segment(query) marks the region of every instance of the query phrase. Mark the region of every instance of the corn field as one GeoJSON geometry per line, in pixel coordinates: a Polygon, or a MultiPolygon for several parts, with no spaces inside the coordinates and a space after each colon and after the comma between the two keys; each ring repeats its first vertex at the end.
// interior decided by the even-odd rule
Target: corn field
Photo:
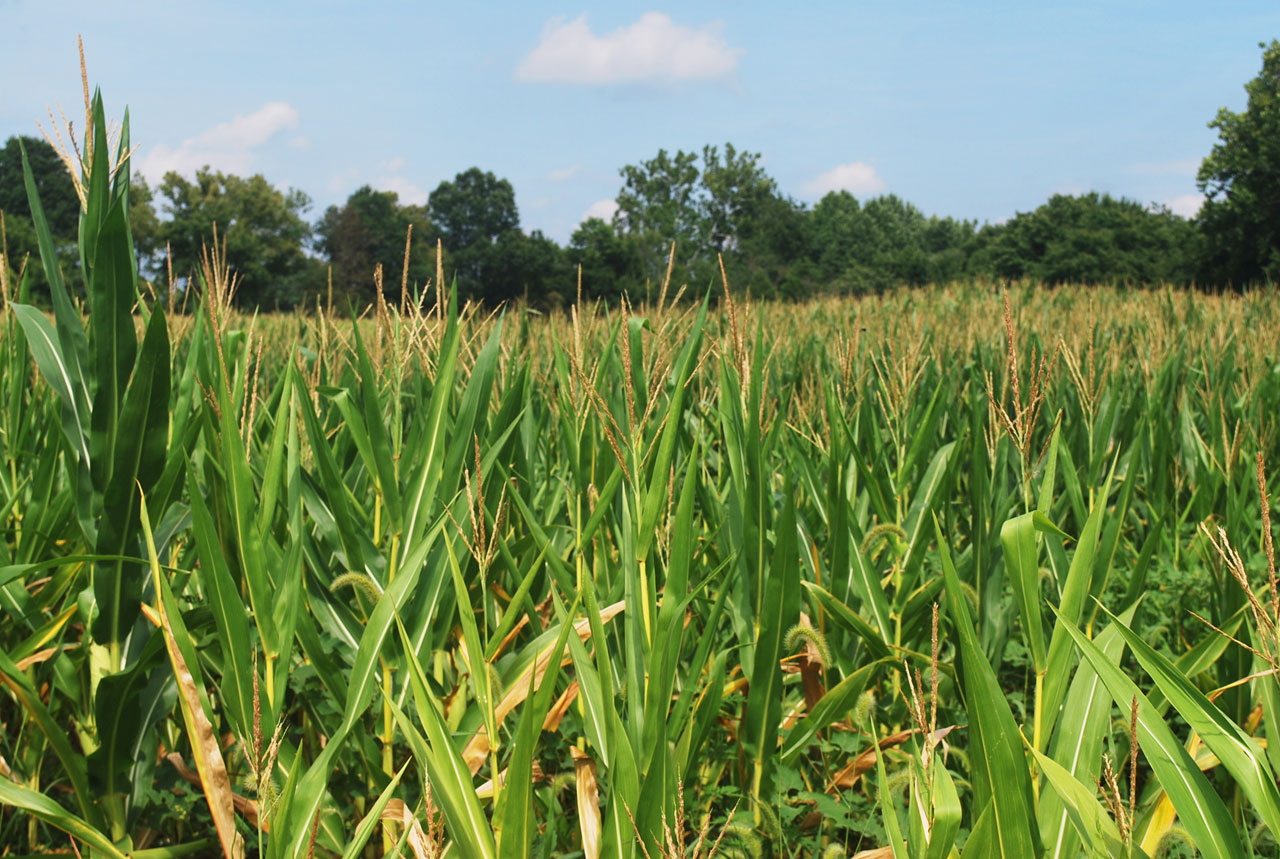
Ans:
{"type": "MultiPolygon", "coordinates": [[[[1280,824],[1280,610],[1268,498],[1280,410],[1280,296],[967,284],[797,305],[754,305],[722,283],[703,295],[667,285],[652,306],[575,306],[567,315],[458,306],[443,276],[354,322],[321,308],[292,317],[243,316],[232,309],[235,280],[213,241],[183,311],[140,282],[128,226],[128,121],[113,142],[98,98],[78,177],[83,194],[78,271],[46,266],[54,310],[40,312],[4,263],[0,376],[0,855],[191,856],[633,857],[1276,856],[1280,824]]],[[[31,180],[33,219],[55,261],[31,180]]]]}

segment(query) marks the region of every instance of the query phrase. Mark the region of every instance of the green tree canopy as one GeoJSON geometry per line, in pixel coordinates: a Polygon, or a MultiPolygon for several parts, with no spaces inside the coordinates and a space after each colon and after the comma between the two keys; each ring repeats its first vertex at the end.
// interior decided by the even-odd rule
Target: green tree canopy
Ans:
{"type": "Polygon", "coordinates": [[[13,136],[8,139],[0,150],[0,210],[4,211],[7,219],[16,215],[30,219],[30,212],[24,180],[21,148],[25,148],[45,216],[53,235],[59,239],[74,240],[78,234],[80,205],[71,177],[54,147],[42,139],[29,136],[13,136]]]}
{"type": "Polygon", "coordinates": [[[975,255],[974,266],[983,273],[1000,278],[1028,278],[1049,284],[1124,282],[1155,284],[1187,282],[1192,271],[1198,243],[1194,224],[1166,210],[1148,208],[1136,202],[1093,192],[1079,196],[1057,195],[1032,212],[1020,213],[1006,224],[985,229],[984,248],[975,255]]]}
{"type": "Polygon", "coordinates": [[[384,298],[394,303],[398,302],[403,270],[406,237],[411,224],[413,228],[408,285],[412,297],[434,276],[434,233],[425,208],[420,206],[401,206],[396,192],[375,190],[366,185],[353,192],[342,206],[330,206],[315,227],[315,246],[331,263],[335,293],[349,297],[360,307],[374,299],[375,287],[373,272],[378,264],[384,265],[384,298]]]}
{"type": "Polygon", "coordinates": [[[1240,286],[1264,280],[1280,281],[1280,39],[1263,45],[1262,71],[1245,86],[1249,99],[1243,113],[1222,108],[1208,126],[1219,131],[1219,141],[1200,167],[1196,183],[1207,199],[1198,217],[1207,243],[1202,275],[1210,281],[1240,286]]]}
{"type": "Polygon", "coordinates": [[[517,273],[514,259],[527,250],[519,241],[519,219],[513,187],[508,180],[498,178],[492,173],[472,167],[449,181],[444,181],[430,194],[427,210],[430,220],[439,232],[446,250],[446,275],[456,275],[461,296],[491,302],[508,300],[524,294],[529,273],[517,273]]]}
{"type": "Polygon", "coordinates": [[[307,195],[298,190],[280,191],[260,175],[244,178],[205,168],[198,171],[193,182],[175,172],[167,173],[158,189],[168,219],[160,224],[158,240],[171,246],[175,277],[184,277],[197,270],[203,246],[212,241],[213,226],[216,222],[220,239],[226,239],[226,258],[240,280],[236,302],[245,307],[293,306],[315,284],[316,270],[303,251],[311,230],[303,215],[311,203],[307,195]]]}
{"type": "MultiPolygon", "coordinates": [[[[40,258],[25,185],[21,149],[25,148],[43,211],[57,246],[63,269],[72,288],[76,287],[80,259],[74,248],[79,231],[80,203],[66,166],[54,148],[43,139],[27,136],[9,138],[0,150],[0,210],[3,214],[7,254],[15,274],[27,258],[26,278],[31,297],[38,301],[48,300],[48,288],[40,258]]],[[[130,224],[135,243],[144,262],[154,253],[158,225],[152,203],[152,195],[143,177],[132,173],[130,196],[130,224]]]]}
{"type": "Polygon", "coordinates": [[[862,205],[848,190],[828,193],[814,208],[810,222],[810,247],[821,278],[842,291],[878,290],[900,285],[916,285],[953,280],[964,272],[968,248],[977,227],[971,222],[925,215],[916,207],[893,194],[873,198],[862,205]]]}
{"type": "Polygon", "coordinates": [[[592,217],[582,222],[571,236],[566,253],[574,281],[572,288],[576,291],[577,268],[581,267],[583,297],[616,300],[626,293],[634,294],[643,287],[644,273],[640,245],[634,238],[620,235],[612,225],[599,218],[592,217]]]}
{"type": "Polygon", "coordinates": [[[679,151],[672,155],[661,149],[653,159],[621,168],[624,184],[617,195],[618,211],[614,219],[619,231],[637,240],[645,276],[652,285],[665,277],[671,242],[677,243],[677,282],[710,280],[718,277],[717,254],[726,256],[726,266],[742,272],[745,265],[758,271],[775,270],[792,260],[787,254],[803,255],[799,244],[795,204],[779,194],[775,181],[762,169],[759,154],[739,150],[727,142],[722,153],[718,146],[706,145],[701,154],[679,151]]]}

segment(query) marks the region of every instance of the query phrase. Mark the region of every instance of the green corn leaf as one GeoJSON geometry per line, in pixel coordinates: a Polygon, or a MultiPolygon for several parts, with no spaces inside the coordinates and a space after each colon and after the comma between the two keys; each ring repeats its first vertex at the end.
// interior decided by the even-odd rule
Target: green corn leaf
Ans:
{"type": "Polygon", "coordinates": [[[1031,783],[1020,734],[1006,698],[980,646],[948,547],[935,517],[935,528],[946,588],[949,613],[959,635],[966,705],[971,741],[969,752],[974,783],[974,802],[977,807],[990,806],[990,855],[1006,857],[1038,857],[1042,851],[1038,828],[1034,824],[1034,806],[1031,783]]]}
{"type": "Polygon", "coordinates": [[[819,731],[844,718],[854,707],[869,682],[887,660],[879,660],[862,667],[845,678],[826,692],[809,713],[798,722],[785,737],[779,760],[782,765],[789,766],[812,744],[819,731]]]}
{"type": "MultiPolygon", "coordinates": [[[[103,496],[104,505],[97,547],[99,554],[123,554],[132,540],[136,541],[140,493],[149,492],[164,470],[169,439],[170,357],[166,321],[162,310],[157,307],[148,324],[137,364],[124,395],[118,418],[118,431],[110,455],[112,471],[103,496]]],[[[118,563],[96,565],[94,586],[100,612],[94,630],[95,638],[106,643],[117,643],[136,620],[145,572],[139,567],[118,563]]],[[[105,249],[112,238],[108,236],[99,247],[105,249]]],[[[128,322],[132,337],[132,317],[128,322]]]]}
{"type": "Polygon", "coordinates": [[[935,757],[932,766],[932,775],[933,781],[931,794],[933,822],[926,859],[947,859],[952,853],[962,822],[962,806],[952,776],[939,758],[935,757]]]}
{"type": "Polygon", "coordinates": [[[786,506],[777,526],[777,541],[773,551],[773,566],[766,581],[761,615],[757,618],[758,630],[743,730],[743,745],[751,759],[754,770],[751,794],[756,801],[772,802],[773,776],[778,754],[778,728],[781,718],[782,694],[782,675],[780,663],[783,636],[797,619],[799,594],[799,574],[795,500],[788,486],[786,506]]]}
{"type": "Polygon", "coordinates": [[[1273,832],[1280,832],[1280,792],[1265,753],[1248,735],[1213,703],[1171,662],[1104,607],[1104,611],[1124,638],[1138,661],[1161,689],[1176,711],[1218,757],[1225,769],[1230,773],[1257,813],[1273,832]]]}
{"type": "Polygon", "coordinates": [[[471,774],[460,752],[450,736],[437,702],[428,690],[425,674],[411,647],[408,635],[398,617],[396,621],[410,675],[414,697],[420,720],[426,732],[426,765],[433,785],[440,789],[442,809],[449,825],[451,839],[467,859],[495,859],[496,851],[492,830],[476,796],[471,774]]]}
{"type": "Polygon", "coordinates": [[[126,859],[127,854],[120,851],[107,836],[84,820],[68,812],[52,799],[0,777],[0,803],[25,811],[40,820],[65,832],[91,846],[104,856],[116,859],[126,859]]]}
{"type": "MultiPolygon", "coordinates": [[[[893,859],[908,859],[908,846],[902,834],[901,823],[890,792],[882,753],[878,742],[873,742],[876,755],[877,781],[877,791],[881,814],[893,859]]],[[[876,737],[873,723],[869,735],[876,737]]]]}
{"type": "Polygon", "coordinates": [[[1022,624],[1035,669],[1039,673],[1045,673],[1047,660],[1043,621],[1040,608],[1041,602],[1036,530],[1033,513],[1026,513],[1005,522],[1001,530],[1001,535],[1007,572],[1014,591],[1022,618],[1022,624]]]}
{"type": "Polygon", "coordinates": [[[361,820],[342,855],[342,859],[357,859],[361,857],[365,846],[381,821],[381,815],[392,797],[405,771],[409,765],[407,761],[395,774],[381,793],[373,805],[361,820]]]}
{"type": "Polygon", "coordinates": [[[885,641],[870,624],[854,611],[816,583],[802,580],[801,585],[807,590],[835,624],[854,634],[866,644],[872,656],[877,659],[883,659],[889,656],[889,648],[885,641]]]}
{"type": "Polygon", "coordinates": [[[1121,703],[1138,698],[1138,738],[1145,757],[1174,806],[1183,824],[1202,851],[1211,851],[1211,855],[1227,857],[1244,857],[1238,832],[1223,801],[1190,756],[1133,681],[1105,656],[1098,647],[1073,625],[1060,618],[1060,622],[1072,637],[1082,654],[1102,680],[1113,698],[1121,703]]]}
{"type": "MultiPolygon", "coordinates": [[[[1079,624],[1094,568],[1094,554],[1096,550],[1111,483],[1109,476],[1097,498],[1080,534],[1065,580],[1061,585],[1060,614],[1072,623],[1079,624]]],[[[1052,736],[1067,687],[1067,678],[1074,650],[1069,634],[1056,622],[1049,641],[1042,704],[1042,731],[1045,738],[1052,736]]]]}
{"type": "MultiPolygon", "coordinates": [[[[1071,682],[1057,727],[1050,745],[1050,756],[1075,778],[1088,784],[1097,782],[1101,772],[1104,742],[1111,725],[1112,699],[1106,687],[1088,662],[1079,663],[1071,682]]],[[[1056,792],[1042,792],[1038,812],[1047,858],[1060,859],[1076,855],[1080,846],[1077,834],[1068,817],[1068,810],[1056,792]]],[[[1115,625],[1108,625],[1095,640],[1097,647],[1113,664],[1120,664],[1124,649],[1124,641],[1115,625]]],[[[1127,623],[1135,614],[1139,604],[1133,603],[1121,616],[1127,623]]]]}
{"type": "Polygon", "coordinates": [[[1060,799],[1066,817],[1074,828],[1076,834],[1090,856],[1104,855],[1116,859],[1129,859],[1130,854],[1116,825],[1097,798],[1096,787],[1086,785],[1050,757],[1030,749],[1046,781],[1060,799]]]}
{"type": "MultiPolygon", "coordinates": [[[[94,794],[90,791],[85,758],[72,749],[68,733],[53,716],[30,681],[4,651],[0,648],[0,678],[31,717],[52,748],[72,786],[80,814],[95,829],[105,828],[106,821],[101,811],[94,801],[94,794]]],[[[8,784],[6,779],[0,778],[0,785],[8,784]]]]}

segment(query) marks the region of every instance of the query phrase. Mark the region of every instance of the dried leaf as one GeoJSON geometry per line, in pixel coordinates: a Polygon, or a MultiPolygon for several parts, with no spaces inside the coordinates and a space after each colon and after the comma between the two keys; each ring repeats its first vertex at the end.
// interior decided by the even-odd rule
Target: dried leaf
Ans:
{"type": "Polygon", "coordinates": [[[596,775],[596,763],[591,757],[574,746],[571,750],[575,770],[577,807],[584,854],[587,859],[598,859],[601,828],[598,785],[596,775]]]}

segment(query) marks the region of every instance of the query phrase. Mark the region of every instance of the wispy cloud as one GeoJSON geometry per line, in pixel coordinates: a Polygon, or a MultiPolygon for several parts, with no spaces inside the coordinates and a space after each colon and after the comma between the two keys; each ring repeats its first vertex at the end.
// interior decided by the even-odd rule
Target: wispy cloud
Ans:
{"type": "Polygon", "coordinates": [[[592,204],[583,214],[581,221],[585,221],[594,218],[598,218],[607,222],[611,222],[614,215],[618,209],[618,203],[613,199],[603,199],[592,204]]]}
{"type": "Polygon", "coordinates": [[[1163,202],[1165,206],[1171,211],[1183,217],[1191,218],[1197,215],[1205,200],[1204,194],[1192,193],[1179,196],[1163,202]]]}
{"type": "MultiPolygon", "coordinates": [[[[171,170],[188,176],[206,165],[225,172],[246,173],[251,170],[258,151],[282,131],[297,127],[299,120],[299,112],[286,102],[268,102],[252,113],[241,115],[184,140],[176,147],[160,145],[143,152],[139,162],[139,170],[151,180],[158,180],[171,170]]],[[[299,137],[290,142],[295,146],[299,137]]]]}
{"type": "Polygon", "coordinates": [[[581,171],[582,167],[581,163],[576,163],[570,166],[553,170],[548,173],[546,177],[549,182],[556,183],[563,182],[568,180],[581,171]]]}
{"type": "Polygon", "coordinates": [[[677,24],[664,12],[647,12],[632,24],[598,35],[591,30],[585,14],[572,21],[554,19],[545,26],[539,43],[516,69],[515,76],[518,81],[534,83],[562,83],[593,86],[627,84],[670,84],[687,81],[728,79],[736,69],[742,50],[730,47],[721,34],[719,24],[693,28],[677,24]]]}
{"type": "Polygon", "coordinates": [[[1158,162],[1149,162],[1136,164],[1131,168],[1134,174],[1149,175],[1195,176],[1201,164],[1200,159],[1190,158],[1192,159],[1177,159],[1158,162]]]}
{"type": "Polygon", "coordinates": [[[371,183],[377,190],[392,191],[397,194],[399,203],[405,205],[425,205],[429,196],[428,192],[422,189],[401,175],[394,175],[380,178],[371,183]]]}
{"type": "Polygon", "coordinates": [[[817,198],[834,191],[847,191],[856,195],[874,194],[884,190],[886,185],[873,166],[860,161],[839,165],[817,176],[803,187],[806,193],[817,198]]]}
{"type": "Polygon", "coordinates": [[[408,164],[405,158],[397,156],[379,162],[376,178],[369,178],[373,170],[364,170],[357,166],[351,166],[331,176],[327,184],[328,191],[335,194],[349,194],[358,186],[367,185],[375,190],[395,192],[401,205],[425,205],[429,197],[429,193],[409,178],[413,171],[405,171],[408,164]]]}

